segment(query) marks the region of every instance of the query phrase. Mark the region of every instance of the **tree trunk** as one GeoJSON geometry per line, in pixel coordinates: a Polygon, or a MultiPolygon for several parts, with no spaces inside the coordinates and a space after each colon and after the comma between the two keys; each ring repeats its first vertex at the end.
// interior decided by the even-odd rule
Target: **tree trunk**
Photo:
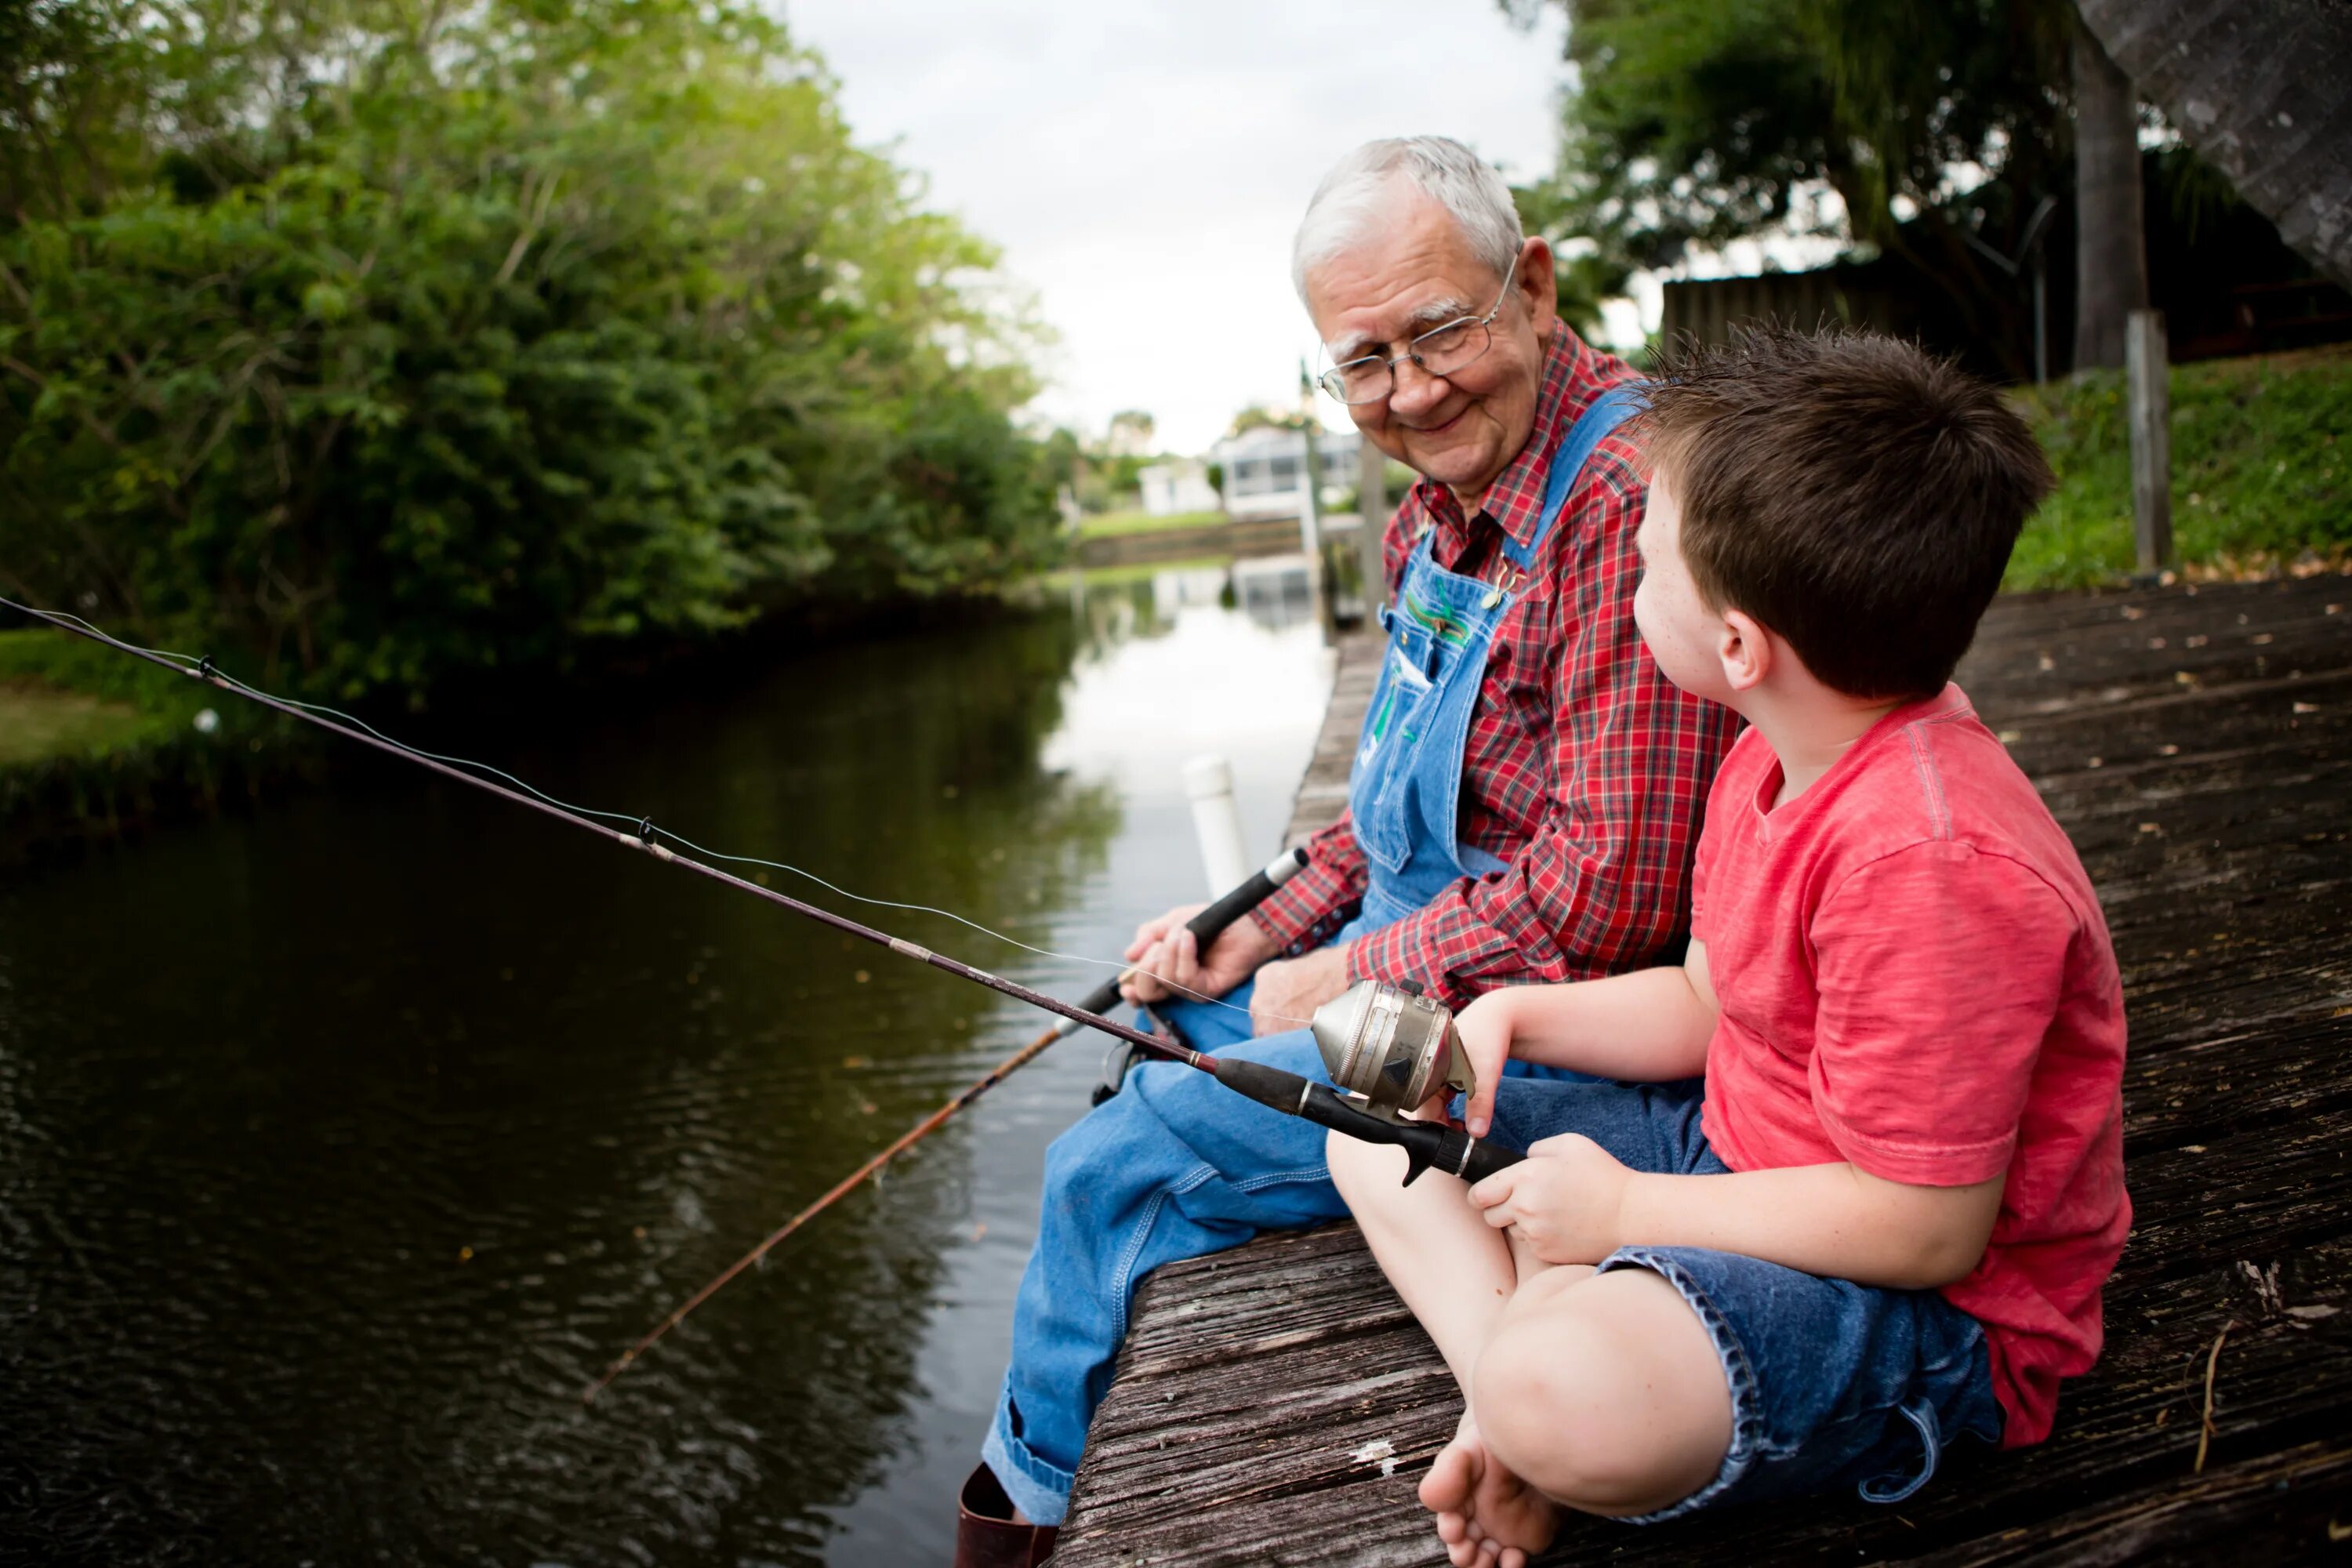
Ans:
{"type": "Polygon", "coordinates": [[[2337,283],[2352,289],[2352,8],[2339,0],[2237,0],[2218,5],[2203,0],[2078,0],[2084,20],[2146,95],[2205,160],[2227,173],[2245,200],[2277,224],[2282,238],[2337,283]]]}
{"type": "Polygon", "coordinates": [[[2128,313],[2149,304],[2136,98],[2131,82],[2085,26],[2077,21],[2072,48],[2077,213],[2077,289],[2074,369],[2113,368],[2123,365],[2128,313]]]}

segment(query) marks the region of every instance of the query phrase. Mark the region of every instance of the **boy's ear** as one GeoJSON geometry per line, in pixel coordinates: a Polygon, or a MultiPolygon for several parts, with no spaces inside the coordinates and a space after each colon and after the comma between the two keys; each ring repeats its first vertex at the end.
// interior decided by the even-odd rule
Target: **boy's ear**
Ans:
{"type": "Polygon", "coordinates": [[[1744,612],[1732,608],[1724,610],[1717,650],[1727,685],[1732,693],[1743,693],[1759,687],[1771,671],[1775,657],[1770,633],[1744,612]]]}

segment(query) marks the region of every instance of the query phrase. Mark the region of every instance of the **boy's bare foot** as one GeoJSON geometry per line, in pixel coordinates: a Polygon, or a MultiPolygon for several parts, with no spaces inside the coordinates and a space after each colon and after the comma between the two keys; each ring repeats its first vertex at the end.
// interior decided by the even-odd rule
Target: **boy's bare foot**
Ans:
{"type": "Polygon", "coordinates": [[[1529,1555],[1549,1545],[1557,1529],[1558,1507],[1495,1459],[1482,1440],[1471,1415],[1466,1409],[1454,1439],[1441,1452],[1419,1487],[1419,1499],[1436,1515],[1437,1531],[1456,1568],[1524,1568],[1529,1555]]]}

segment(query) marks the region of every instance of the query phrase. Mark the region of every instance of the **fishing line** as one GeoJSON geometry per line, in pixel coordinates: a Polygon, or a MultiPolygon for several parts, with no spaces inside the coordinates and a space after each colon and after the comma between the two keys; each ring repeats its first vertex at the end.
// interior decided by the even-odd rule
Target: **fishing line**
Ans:
{"type": "MultiPolygon", "coordinates": [[[[1355,1139],[1404,1149],[1407,1184],[1433,1168],[1474,1183],[1526,1157],[1520,1152],[1474,1138],[1450,1124],[1396,1116],[1402,1104],[1385,1102],[1360,1086],[1344,1094],[1333,1085],[1236,1055],[1216,1056],[1136,1029],[1094,1009],[1111,1001],[1072,1004],[669,848],[647,818],[634,819],[635,833],[607,825],[628,817],[572,807],[496,769],[407,747],[362,722],[277,697],[219,673],[211,660],[139,647],[82,623],[0,598],[0,605],[379,750],[793,911],[827,927],[1060,1016],[1063,1020],[927,1117],[684,1302],[609,1366],[582,1396],[589,1401],[719,1289],[785,1238],[1074,1027],[1091,1027],[1161,1059],[1213,1076],[1225,1088],[1279,1113],[1297,1117],[1355,1139]],[[496,773],[504,784],[467,770],[496,773]]],[[[1340,1001],[1369,1019],[1380,1009],[1391,1026],[1370,1063],[1376,1089],[1391,1079],[1398,1094],[1414,1093],[1443,1063],[1433,1047],[1459,1048],[1449,1014],[1410,991],[1363,982],[1340,1001]],[[1390,1047],[1405,1034],[1398,1021],[1407,1005],[1443,1019],[1443,1036],[1424,1025],[1402,1058],[1390,1047]]],[[[1295,849],[1192,918],[1185,928],[1206,940],[1260,900],[1306,861],[1295,849]]],[[[1031,946],[944,910],[929,910],[1038,954],[1111,966],[1106,962],[1031,946]]],[[[1349,1025],[1346,1061],[1359,1060],[1361,1028],[1349,1025]]],[[[1307,1019],[1328,1064],[1332,1047],[1317,1021],[1307,1019]]],[[[718,856],[769,866],[824,882],[784,863],[718,856]]],[[[1449,1075],[1445,1080],[1466,1091],[1470,1085],[1449,1075]]]]}
{"type": "MultiPolygon", "coordinates": [[[[1252,1017],[1251,1009],[1223,1001],[1121,960],[1112,961],[1037,946],[950,910],[933,906],[874,898],[856,893],[805,868],[779,861],[716,851],[703,847],[639,814],[614,813],[564,801],[505,771],[470,758],[433,752],[386,734],[359,718],[328,707],[266,691],[223,671],[209,658],[146,647],[119,638],[79,616],[36,608],[0,596],[0,606],[40,619],[121,651],[177,668],[180,673],[204,678],[262,703],[297,709],[363,732],[383,745],[413,757],[494,777],[559,810],[645,830],[699,856],[731,863],[767,868],[798,876],[838,896],[864,905],[934,915],[1028,952],[1048,959],[1142,973],[1190,999],[1252,1017]]],[[[1304,1027],[1313,1020],[1273,1013],[1255,1015],[1304,1027]]]]}
{"type": "Polygon", "coordinates": [[[204,662],[198,657],[164,650],[145,648],[115,638],[87,620],[66,612],[38,611],[0,598],[0,604],[26,614],[45,616],[85,636],[121,650],[154,658],[180,660],[191,668],[204,662]]]}

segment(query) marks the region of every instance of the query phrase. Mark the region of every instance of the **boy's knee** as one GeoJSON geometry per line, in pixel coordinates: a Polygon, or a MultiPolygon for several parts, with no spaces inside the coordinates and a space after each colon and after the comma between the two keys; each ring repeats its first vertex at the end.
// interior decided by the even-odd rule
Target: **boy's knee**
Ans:
{"type": "Polygon", "coordinates": [[[1408,1166],[1402,1151],[1389,1145],[1371,1143],[1334,1131],[1327,1133],[1325,1157],[1330,1178],[1350,1211],[1361,1218],[1369,1207],[1376,1209],[1391,1193],[1403,1193],[1402,1178],[1408,1166]]]}
{"type": "Polygon", "coordinates": [[[1326,1135],[1325,1163],[1334,1184],[1352,1209],[1356,1206],[1360,1196],[1370,1191],[1373,1175],[1374,1156],[1386,1152],[1381,1146],[1370,1144],[1332,1131],[1326,1135]]]}
{"type": "Polygon", "coordinates": [[[1693,1492],[1713,1475],[1728,1443],[1728,1393],[1703,1332],[1679,1300],[1650,1300],[1651,1291],[1623,1285],[1600,1289],[1617,1277],[1601,1275],[1565,1291],[1551,1308],[1507,1321],[1490,1342],[1475,1369],[1473,1397],[1482,1436],[1499,1461],[1547,1495],[1571,1507],[1602,1514],[1635,1514],[1664,1507],[1693,1492]],[[1698,1335],[1696,1353],[1684,1331],[1698,1335]]]}
{"type": "Polygon", "coordinates": [[[1623,1401],[1614,1366],[1622,1350],[1610,1334],[1571,1315],[1553,1315],[1540,1325],[1524,1323],[1502,1328],[1481,1354],[1474,1373],[1473,1399],[1481,1436],[1497,1460],[1546,1495],[1576,1508],[1611,1512],[1648,1479],[1639,1444],[1629,1441],[1632,1408],[1623,1401]]]}

